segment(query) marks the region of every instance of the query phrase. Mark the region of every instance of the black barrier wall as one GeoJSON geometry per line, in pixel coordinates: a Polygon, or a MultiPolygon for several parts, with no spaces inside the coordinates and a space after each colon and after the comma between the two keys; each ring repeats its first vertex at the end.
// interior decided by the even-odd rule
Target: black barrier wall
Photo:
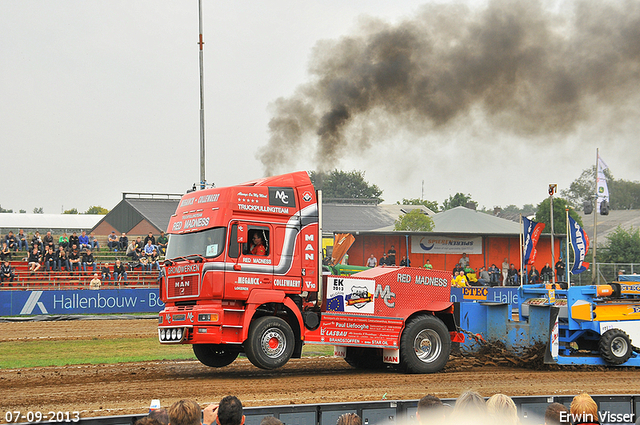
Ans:
{"type": "MultiPolygon", "coordinates": [[[[274,416],[278,418],[286,425],[335,425],[339,416],[345,413],[356,413],[362,417],[363,424],[376,425],[414,424],[418,400],[402,401],[383,400],[374,402],[339,403],[259,407],[246,407],[244,411],[246,418],[245,425],[259,425],[264,416],[274,416]]],[[[629,425],[634,424],[640,409],[640,395],[592,395],[605,419],[601,421],[601,425],[629,425]],[[624,414],[633,419],[628,422],[618,421],[624,414]],[[606,421],[607,416],[615,421],[606,421]]],[[[522,425],[539,425],[544,423],[544,414],[547,407],[551,402],[557,402],[569,406],[574,396],[537,396],[513,397],[522,425]]],[[[84,418],[80,420],[80,425],[132,425],[144,415],[126,415],[102,417],[84,418]]],[[[443,399],[443,402],[453,407],[456,399],[443,399]]]]}

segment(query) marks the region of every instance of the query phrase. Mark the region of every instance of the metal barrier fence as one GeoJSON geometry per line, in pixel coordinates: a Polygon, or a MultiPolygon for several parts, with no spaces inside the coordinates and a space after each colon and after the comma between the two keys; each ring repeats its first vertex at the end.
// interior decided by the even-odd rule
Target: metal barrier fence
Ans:
{"type": "MultiPolygon", "coordinates": [[[[363,424],[376,425],[414,424],[418,400],[400,401],[383,400],[372,402],[338,403],[258,407],[246,407],[244,411],[246,418],[245,425],[259,425],[264,416],[276,416],[286,425],[335,425],[339,416],[345,413],[357,413],[362,419],[363,424]]],[[[640,412],[640,395],[591,395],[598,405],[601,425],[613,424],[618,425],[635,424],[636,412],[640,412]]],[[[524,397],[512,397],[518,409],[518,414],[522,425],[538,425],[544,423],[544,414],[548,405],[554,401],[569,406],[574,396],[522,396],[524,397]]],[[[144,417],[144,415],[125,415],[121,416],[96,417],[80,419],[80,425],[133,425],[137,419],[144,417]]],[[[455,405],[455,399],[443,399],[444,403],[452,407],[455,405]]]]}
{"type": "Polygon", "coordinates": [[[599,263],[592,265],[586,272],[571,276],[571,280],[573,284],[582,285],[588,285],[592,284],[592,273],[595,268],[597,278],[597,283],[602,284],[617,280],[618,272],[622,269],[624,274],[632,274],[636,273],[640,274],[640,263],[599,263]]]}

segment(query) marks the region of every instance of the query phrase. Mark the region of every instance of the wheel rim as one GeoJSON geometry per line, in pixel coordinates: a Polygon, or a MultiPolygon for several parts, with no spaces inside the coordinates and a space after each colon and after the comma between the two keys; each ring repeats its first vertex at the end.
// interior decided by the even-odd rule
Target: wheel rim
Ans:
{"type": "Polygon", "coordinates": [[[625,338],[619,337],[617,337],[612,340],[611,344],[611,348],[612,354],[616,356],[617,357],[624,357],[628,350],[628,346],[627,342],[625,338]]]}
{"type": "Polygon", "coordinates": [[[439,358],[442,348],[442,342],[438,333],[430,329],[425,329],[417,334],[414,340],[414,348],[417,358],[424,363],[429,363],[439,358]]]}
{"type": "Polygon", "coordinates": [[[266,331],[263,335],[261,339],[261,346],[263,351],[268,357],[273,358],[277,358],[283,354],[286,348],[286,338],[283,332],[280,329],[272,328],[266,331]]]}

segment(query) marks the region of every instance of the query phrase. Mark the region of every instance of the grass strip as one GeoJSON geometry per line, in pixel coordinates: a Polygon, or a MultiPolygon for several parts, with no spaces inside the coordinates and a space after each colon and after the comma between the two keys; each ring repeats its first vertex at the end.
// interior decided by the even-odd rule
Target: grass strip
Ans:
{"type": "MultiPolygon", "coordinates": [[[[11,369],[35,367],[74,365],[85,364],[107,364],[146,361],[195,359],[191,345],[163,345],[158,342],[157,337],[143,338],[102,339],[49,341],[12,341],[0,343],[0,369],[11,369]]],[[[306,345],[303,349],[303,356],[333,356],[333,346],[315,345],[306,345]]]]}
{"type": "Polygon", "coordinates": [[[116,363],[161,360],[196,359],[190,345],[161,345],[155,337],[145,338],[99,339],[55,341],[26,341],[4,342],[0,345],[0,369],[51,366],[58,366],[84,364],[116,363]]]}

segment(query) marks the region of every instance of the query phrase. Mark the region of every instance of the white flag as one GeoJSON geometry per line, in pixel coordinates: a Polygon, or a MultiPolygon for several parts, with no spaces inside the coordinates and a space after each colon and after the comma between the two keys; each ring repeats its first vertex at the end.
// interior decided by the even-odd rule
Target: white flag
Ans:
{"type": "Polygon", "coordinates": [[[607,165],[603,160],[598,154],[598,165],[596,182],[597,186],[597,208],[596,210],[599,214],[602,200],[609,202],[609,193],[605,175],[603,170],[608,169],[607,165]]]}

